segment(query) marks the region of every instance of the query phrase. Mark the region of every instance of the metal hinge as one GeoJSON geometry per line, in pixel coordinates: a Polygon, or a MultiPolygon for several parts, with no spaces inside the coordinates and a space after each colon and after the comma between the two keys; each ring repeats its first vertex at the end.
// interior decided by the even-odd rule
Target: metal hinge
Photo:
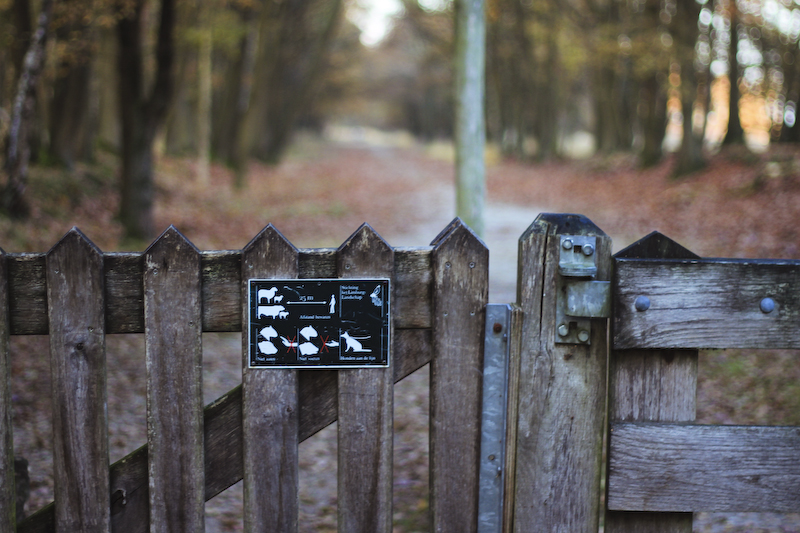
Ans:
{"type": "Polygon", "coordinates": [[[597,274],[596,249],[596,236],[561,235],[560,240],[557,285],[556,333],[554,342],[565,344],[591,344],[591,318],[610,318],[610,282],[593,280],[597,274]]]}

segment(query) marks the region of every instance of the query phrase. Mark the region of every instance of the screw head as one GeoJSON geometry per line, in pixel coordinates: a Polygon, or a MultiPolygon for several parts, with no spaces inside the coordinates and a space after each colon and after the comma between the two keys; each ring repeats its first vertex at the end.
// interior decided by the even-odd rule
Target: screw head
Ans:
{"type": "Polygon", "coordinates": [[[498,322],[496,323],[494,323],[493,328],[494,333],[500,333],[502,330],[502,325],[498,322]]]}
{"type": "Polygon", "coordinates": [[[650,305],[650,299],[645,296],[638,296],[635,301],[634,305],[636,310],[640,312],[643,312],[649,309],[650,305]]]}
{"type": "Polygon", "coordinates": [[[761,300],[760,305],[760,309],[764,314],[768,314],[772,312],[775,308],[775,303],[773,299],[766,297],[761,300]]]}
{"type": "Polygon", "coordinates": [[[594,254],[594,248],[595,247],[590,244],[585,244],[587,245],[583,245],[581,250],[584,255],[588,257],[594,254]]]}
{"type": "Polygon", "coordinates": [[[571,250],[573,247],[573,243],[571,239],[566,239],[562,241],[562,248],[566,250],[571,250]]]}
{"type": "Polygon", "coordinates": [[[585,330],[581,330],[578,334],[578,340],[583,343],[588,342],[590,338],[590,334],[589,331],[585,330]]]}
{"type": "Polygon", "coordinates": [[[564,337],[566,337],[569,333],[569,328],[567,324],[560,324],[557,329],[559,336],[564,337]]]}

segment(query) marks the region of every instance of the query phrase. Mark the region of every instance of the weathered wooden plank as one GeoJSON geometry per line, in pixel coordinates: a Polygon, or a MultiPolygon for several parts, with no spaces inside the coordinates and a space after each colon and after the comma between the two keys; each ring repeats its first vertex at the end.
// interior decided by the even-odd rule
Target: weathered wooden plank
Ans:
{"type": "Polygon", "coordinates": [[[432,283],[430,247],[418,248],[395,248],[394,256],[395,260],[393,288],[393,309],[395,324],[397,328],[431,328],[431,297],[432,283]]]}
{"type": "MultiPolygon", "coordinates": [[[[240,385],[205,408],[204,419],[205,471],[205,499],[209,500],[243,478],[242,440],[242,389],[240,385]]],[[[110,468],[112,529],[116,533],[144,533],[148,531],[148,448],[146,444],[114,464],[110,468]]],[[[337,371],[300,370],[300,426],[298,440],[302,442],[337,419],[337,371]]],[[[395,383],[431,361],[432,347],[430,330],[395,330],[392,352],[395,358],[395,383]]],[[[54,507],[51,503],[19,524],[18,533],[53,533],[54,529],[54,507]]]]}
{"type": "Polygon", "coordinates": [[[481,406],[481,376],[483,365],[483,335],[486,304],[488,300],[488,270],[489,252],[483,242],[460,220],[456,218],[436,239],[431,260],[433,275],[433,336],[434,352],[431,367],[430,458],[431,512],[433,531],[466,533],[477,531],[481,406]]]}
{"type": "Polygon", "coordinates": [[[520,344],[524,314],[522,308],[515,303],[512,308],[510,329],[508,333],[509,337],[508,389],[506,423],[505,479],[502,526],[502,531],[506,533],[513,531],[514,502],[516,482],[516,443],[518,426],[515,422],[518,418],[521,356],[521,344],[520,344]]]}
{"type": "Polygon", "coordinates": [[[609,456],[609,471],[614,480],[608,491],[608,508],[619,510],[672,511],[693,512],[768,512],[787,513],[800,511],[800,427],[717,426],[632,423],[612,423],[609,456]]]}
{"type": "Polygon", "coordinates": [[[149,470],[150,532],[202,532],[204,528],[204,475],[202,369],[201,261],[199,251],[174,228],[170,227],[149,247],[144,256],[144,311],[147,378],[147,418],[149,454],[149,470]]]}
{"type": "Polygon", "coordinates": [[[17,519],[16,514],[16,498],[14,470],[14,457],[11,394],[10,389],[10,377],[9,339],[10,331],[8,288],[8,272],[5,252],[0,249],[0,533],[14,533],[17,519]]]}
{"type": "Polygon", "coordinates": [[[242,328],[242,300],[240,291],[242,252],[238,251],[207,251],[201,253],[203,316],[203,331],[214,331],[218,332],[237,331],[242,328]]]}
{"type": "MultiPolygon", "coordinates": [[[[203,332],[241,332],[241,251],[207,251],[201,252],[203,317],[203,332]]],[[[144,333],[142,276],[143,262],[141,253],[105,253],[104,257],[107,306],[106,333],[144,333]]],[[[45,254],[7,254],[7,264],[9,275],[9,298],[12,335],[47,334],[48,326],[44,269],[45,254]]],[[[430,247],[398,249],[395,253],[395,270],[397,274],[394,288],[397,320],[394,325],[399,328],[431,328],[431,304],[430,247]]],[[[335,250],[323,249],[300,249],[298,276],[304,278],[336,277],[335,250]]]]}
{"type": "Polygon", "coordinates": [[[7,259],[11,334],[47,334],[48,328],[47,305],[45,271],[45,254],[8,254],[7,259]]]}
{"type": "Polygon", "coordinates": [[[108,253],[104,255],[106,298],[106,321],[108,333],[144,333],[144,294],[142,253],[108,253]]]}
{"type": "Polygon", "coordinates": [[[672,260],[636,259],[619,258],[616,263],[616,279],[614,329],[614,345],[616,349],[641,348],[800,348],[800,331],[795,326],[800,316],[800,293],[795,289],[800,282],[800,261],[709,259],[672,260]],[[649,309],[637,310],[635,303],[639,297],[649,297],[649,309]],[[761,301],[770,298],[775,308],[768,313],[761,310],[761,301]]]}
{"type": "Polygon", "coordinates": [[[587,218],[579,215],[541,214],[520,238],[520,305],[525,313],[522,330],[516,449],[516,482],[514,531],[594,532],[598,530],[600,477],[605,411],[607,322],[603,319],[592,319],[590,345],[556,344],[556,303],[560,242],[560,235],[596,236],[596,280],[609,280],[611,275],[611,240],[587,218]]]}
{"type": "MultiPolygon", "coordinates": [[[[390,353],[388,368],[340,369],[338,375],[338,529],[340,533],[361,532],[392,532],[393,390],[393,354],[390,353]]],[[[340,278],[394,278],[394,251],[370,226],[364,224],[342,244],[337,253],[337,271],[340,278]]],[[[394,303],[390,293],[388,302],[394,303]]]]}
{"type": "Polygon", "coordinates": [[[106,532],[110,526],[109,506],[108,437],[105,340],[103,254],[74,227],[46,256],[47,295],[49,318],[53,414],[53,452],[56,511],[56,531],[106,532]]]}
{"type": "MultiPolygon", "coordinates": [[[[244,525],[246,532],[264,531],[287,532],[297,531],[299,502],[298,491],[299,481],[298,432],[299,428],[299,396],[298,371],[287,369],[249,369],[249,333],[247,327],[242,327],[243,393],[244,525]]],[[[249,279],[278,278],[297,278],[299,251],[271,225],[260,232],[243,250],[241,265],[241,301],[247,301],[249,279]]],[[[250,305],[243,305],[240,309],[242,325],[248,323],[250,305]]]]}
{"type": "MultiPolygon", "coordinates": [[[[690,422],[695,420],[698,350],[613,350],[610,355],[609,376],[608,414],[610,423],[620,421],[661,422],[690,422]]],[[[605,532],[610,533],[688,533],[692,531],[692,513],[656,513],[613,511],[606,509],[605,532]]],[[[690,259],[696,255],[658,233],[653,233],[616,255],[615,259],[651,258],[690,259]]],[[[607,484],[617,483],[614,475],[608,477],[607,484]]],[[[609,434],[609,440],[613,440],[616,436],[609,434]]]]}

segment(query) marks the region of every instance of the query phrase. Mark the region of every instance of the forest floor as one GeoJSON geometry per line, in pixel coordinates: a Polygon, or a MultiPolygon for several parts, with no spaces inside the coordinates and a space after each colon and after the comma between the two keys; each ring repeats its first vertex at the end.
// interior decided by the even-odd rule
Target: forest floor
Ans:
{"type": "MultiPolygon", "coordinates": [[[[516,240],[539,212],[583,213],[613,238],[615,252],[656,229],[702,256],[800,259],[800,151],[782,148],[755,155],[743,148],[728,149],[712,157],[706,170],[674,180],[669,159],[647,171],[638,169],[634,158],[626,155],[532,164],[489,157],[485,240],[490,250],[490,302],[509,302],[515,300],[516,240]]],[[[233,190],[231,172],[214,165],[209,185],[198,184],[192,160],[163,157],[158,164],[156,226],[165,229],[172,223],[200,249],[240,249],[270,222],[298,248],[337,247],[365,220],[393,246],[426,246],[454,216],[452,151],[445,145],[419,145],[403,136],[366,137],[344,143],[303,136],[282,164],[273,167],[252,163],[245,190],[233,190]]],[[[9,253],[47,251],[70,227],[77,226],[104,251],[143,250],[148,243],[123,243],[116,218],[115,157],[102,153],[95,164],[69,172],[61,169],[34,167],[28,192],[33,214],[27,223],[0,219],[0,246],[9,253]]],[[[731,351],[701,352],[697,420],[709,423],[800,424],[800,368],[795,351],[745,352],[731,351]]],[[[30,513],[53,499],[50,398],[50,380],[47,337],[16,337],[12,339],[12,388],[15,422],[15,451],[30,461],[31,495],[26,510],[30,513]]],[[[395,524],[397,532],[427,531],[428,373],[425,367],[395,386],[395,524]]],[[[111,461],[116,461],[146,442],[145,416],[144,349],[140,335],[109,335],[107,342],[111,461]]],[[[336,424],[301,444],[301,531],[336,531],[336,424]]],[[[204,334],[204,396],[208,403],[241,382],[239,335],[233,334],[204,334]]],[[[800,531],[800,515],[709,515],[696,517],[695,531],[800,531]]],[[[207,503],[207,532],[241,531],[241,487],[241,483],[207,503]]]]}

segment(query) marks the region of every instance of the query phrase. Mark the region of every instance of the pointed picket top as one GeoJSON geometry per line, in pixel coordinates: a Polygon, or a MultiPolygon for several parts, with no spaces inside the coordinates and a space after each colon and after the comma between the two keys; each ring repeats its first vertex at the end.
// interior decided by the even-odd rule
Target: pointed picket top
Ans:
{"type": "Polygon", "coordinates": [[[435,247],[451,232],[457,227],[464,225],[463,220],[459,217],[455,217],[448,225],[444,227],[431,242],[430,245],[435,247]]]}
{"type": "Polygon", "coordinates": [[[179,252],[184,245],[190,250],[198,254],[200,253],[199,249],[180,232],[174,225],[170,225],[161,235],[148,246],[144,253],[146,258],[159,251],[163,247],[174,247],[176,252],[179,252]]]}
{"type": "Polygon", "coordinates": [[[431,245],[435,248],[439,248],[447,241],[457,234],[459,235],[464,234],[468,240],[474,240],[481,244],[479,245],[488,250],[488,248],[484,242],[460,217],[456,217],[431,241],[431,245]]]}
{"type": "Polygon", "coordinates": [[[299,268],[299,250],[280,232],[271,223],[260,231],[242,250],[242,279],[245,283],[247,279],[268,276],[293,278],[297,276],[299,268]]]}
{"type": "Polygon", "coordinates": [[[660,258],[683,259],[699,259],[700,257],[675,241],[657,231],[653,231],[648,235],[625,248],[614,255],[614,259],[651,259],[660,258]]]}
{"type": "Polygon", "coordinates": [[[340,246],[337,251],[337,271],[341,277],[358,277],[360,270],[366,266],[373,272],[377,270],[385,271],[392,271],[394,263],[394,250],[369,224],[364,223],[347,239],[340,246]]]}
{"type": "Polygon", "coordinates": [[[95,255],[102,256],[102,251],[82,232],[77,227],[73,227],[48,251],[47,256],[55,255],[60,253],[61,249],[75,247],[80,248],[84,248],[87,255],[95,255]]]}
{"type": "Polygon", "coordinates": [[[520,237],[520,240],[527,240],[533,234],[540,234],[549,232],[553,234],[588,235],[599,236],[607,235],[587,217],[580,214],[546,213],[540,213],[536,218],[520,237]]]}

